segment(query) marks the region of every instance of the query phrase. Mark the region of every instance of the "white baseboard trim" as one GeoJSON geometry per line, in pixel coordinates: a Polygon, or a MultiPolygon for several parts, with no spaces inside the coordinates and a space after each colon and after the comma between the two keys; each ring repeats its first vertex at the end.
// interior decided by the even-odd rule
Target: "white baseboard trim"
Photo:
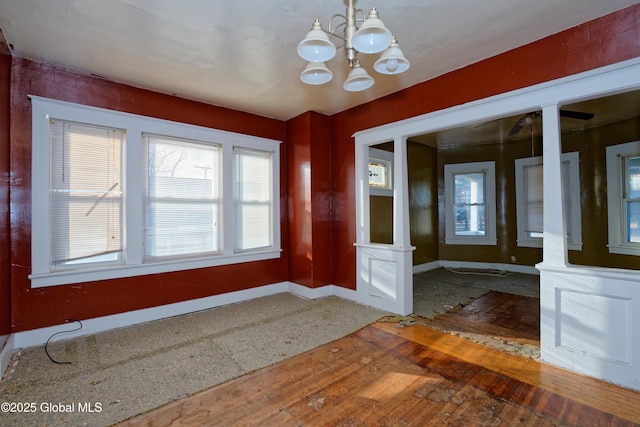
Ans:
{"type": "Polygon", "coordinates": [[[450,261],[440,261],[443,267],[454,268],[469,268],[474,269],[497,270],[517,273],[534,274],[539,275],[539,271],[533,266],[527,266],[515,264],[503,263],[466,262],[450,261]]]}
{"type": "Polygon", "coordinates": [[[416,274],[425,272],[436,269],[442,267],[439,261],[433,261],[431,262],[413,266],[413,274],[416,274]]]}
{"type": "MultiPolygon", "coordinates": [[[[80,330],[60,335],[58,339],[65,339],[93,334],[119,328],[189,313],[223,306],[262,297],[288,292],[309,299],[317,299],[331,296],[335,296],[357,301],[357,295],[356,291],[330,285],[317,288],[310,288],[291,282],[282,282],[249,289],[154,307],[89,319],[81,321],[83,326],[80,330]]],[[[8,359],[17,349],[43,345],[55,333],[76,328],[76,324],[66,323],[47,327],[14,333],[10,337],[3,351],[9,354],[8,359]]],[[[5,368],[3,359],[3,373],[5,368]]]]}
{"type": "Polygon", "coordinates": [[[535,267],[515,264],[501,263],[470,262],[460,261],[453,261],[441,260],[426,264],[424,264],[414,267],[414,273],[416,273],[416,267],[421,268],[424,266],[428,266],[430,268],[425,268],[419,272],[428,271],[439,267],[450,268],[461,268],[487,270],[497,270],[515,273],[522,273],[539,275],[539,270],[535,267]],[[437,267],[432,266],[437,263],[437,267]]]}
{"type": "Polygon", "coordinates": [[[0,379],[2,379],[11,361],[11,359],[16,349],[14,343],[14,334],[10,334],[8,337],[6,342],[4,346],[0,351],[0,379]]]}
{"type": "MultiPolygon", "coordinates": [[[[311,288],[287,281],[244,290],[138,310],[95,318],[82,321],[82,329],[60,335],[60,339],[66,339],[93,334],[119,328],[227,305],[267,296],[288,292],[301,297],[314,300],[331,296],[335,296],[353,301],[362,304],[357,291],[333,285],[328,285],[317,288],[311,288]]],[[[76,328],[76,324],[67,323],[36,329],[14,333],[10,335],[4,347],[0,352],[0,372],[4,375],[14,353],[18,349],[42,345],[55,333],[62,332],[76,328]]],[[[506,264],[449,261],[435,261],[413,267],[414,274],[441,267],[458,268],[493,269],[534,274],[539,274],[538,270],[534,267],[506,264]]]]}

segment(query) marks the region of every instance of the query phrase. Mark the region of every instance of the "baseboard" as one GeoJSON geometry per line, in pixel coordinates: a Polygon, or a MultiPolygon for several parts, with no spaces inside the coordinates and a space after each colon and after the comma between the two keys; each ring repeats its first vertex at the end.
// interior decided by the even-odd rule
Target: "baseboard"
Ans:
{"type": "MultiPolygon", "coordinates": [[[[286,281],[254,288],[160,306],[84,320],[81,329],[63,334],[62,333],[76,328],[76,325],[68,323],[15,333],[10,335],[4,347],[0,352],[0,371],[3,375],[8,366],[14,353],[18,349],[42,345],[55,333],[61,333],[60,339],[66,339],[93,334],[119,328],[148,322],[246,301],[253,299],[288,292],[309,299],[316,299],[334,296],[354,301],[362,304],[358,296],[357,291],[333,285],[328,285],[317,288],[310,288],[291,282],[286,281]]],[[[414,273],[426,271],[439,267],[460,268],[498,269],[508,271],[538,274],[536,267],[530,267],[505,264],[475,263],[444,261],[436,261],[414,267],[414,273]]]]}
{"type": "Polygon", "coordinates": [[[539,275],[539,272],[537,268],[533,266],[526,266],[514,264],[500,263],[469,262],[459,261],[452,261],[440,260],[413,266],[413,274],[421,273],[443,267],[448,268],[460,268],[486,270],[498,270],[517,273],[534,274],[539,275]]]}
{"type": "Polygon", "coordinates": [[[414,265],[412,270],[413,274],[416,274],[425,272],[442,267],[439,261],[432,261],[432,262],[420,264],[418,265],[414,265]]]}
{"type": "Polygon", "coordinates": [[[4,346],[0,351],[0,379],[4,378],[5,373],[10,363],[14,353],[16,349],[14,342],[14,334],[10,334],[7,339],[4,346]]]}
{"type": "Polygon", "coordinates": [[[469,262],[440,260],[439,262],[442,267],[449,268],[463,268],[470,269],[493,270],[497,270],[516,273],[534,274],[539,276],[539,271],[533,266],[527,266],[515,264],[501,263],[470,262],[469,262]]]}
{"type": "MultiPolygon", "coordinates": [[[[60,339],[66,339],[81,336],[90,335],[105,331],[189,313],[223,306],[262,297],[288,292],[309,299],[316,299],[334,295],[347,299],[357,301],[356,292],[332,285],[325,286],[318,288],[310,288],[290,282],[281,282],[249,289],[160,306],[84,320],[82,322],[82,329],[66,334],[61,334],[60,339]]],[[[75,329],[76,325],[66,323],[12,334],[5,349],[9,354],[9,359],[15,350],[44,344],[55,333],[75,329]],[[14,344],[10,350],[6,348],[11,340],[14,344]]]]}

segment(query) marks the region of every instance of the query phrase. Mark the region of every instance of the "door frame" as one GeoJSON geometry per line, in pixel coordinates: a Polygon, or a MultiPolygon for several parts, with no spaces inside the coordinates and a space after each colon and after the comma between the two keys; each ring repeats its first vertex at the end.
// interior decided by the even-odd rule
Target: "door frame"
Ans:
{"type": "Polygon", "coordinates": [[[407,187],[406,142],[409,137],[538,110],[543,111],[544,204],[543,261],[535,266],[540,272],[541,302],[541,359],[553,364],[635,389],[640,389],[640,303],[640,273],[636,270],[575,266],[568,264],[562,188],[554,184],[561,177],[561,150],[559,108],[563,105],[640,88],[640,57],[630,60],[461,105],[361,131],[355,133],[356,232],[357,262],[357,292],[361,302],[399,314],[408,314],[413,311],[412,250],[409,235],[409,204],[407,187]],[[394,190],[393,221],[394,239],[391,245],[371,244],[369,231],[368,146],[394,141],[394,190]],[[628,309],[628,320],[598,326],[610,333],[595,352],[579,348],[579,340],[563,336],[572,332],[566,323],[586,321],[588,316],[575,308],[576,302],[605,310],[608,303],[628,309]],[[627,356],[622,361],[608,355],[609,349],[617,339],[629,341],[627,356]]]}

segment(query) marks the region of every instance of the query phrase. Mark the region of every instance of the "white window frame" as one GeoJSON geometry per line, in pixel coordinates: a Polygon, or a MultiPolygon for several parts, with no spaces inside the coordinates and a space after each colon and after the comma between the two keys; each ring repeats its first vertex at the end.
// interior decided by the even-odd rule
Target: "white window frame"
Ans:
{"type": "Polygon", "coordinates": [[[475,162],[444,165],[445,195],[445,243],[453,245],[497,245],[496,230],[496,212],[495,161],[486,161],[484,162],[475,162]],[[485,223],[485,235],[455,235],[455,216],[454,212],[455,194],[455,175],[464,174],[472,174],[475,173],[484,173],[485,223]]]}
{"type": "Polygon", "coordinates": [[[378,163],[386,166],[387,176],[386,188],[369,184],[369,189],[370,195],[377,196],[382,196],[393,197],[393,161],[394,153],[389,151],[379,149],[371,147],[369,149],[369,165],[372,163],[378,163]]]}
{"type": "MultiPolygon", "coordinates": [[[[569,208],[564,212],[567,219],[567,247],[572,250],[582,250],[580,183],[579,166],[579,152],[562,153],[562,164],[568,166],[567,171],[563,170],[563,191],[566,202],[564,206],[569,208]]],[[[538,237],[530,236],[526,229],[526,191],[524,179],[524,167],[543,164],[543,158],[539,156],[517,159],[515,161],[517,232],[517,246],[542,248],[543,244],[542,236],[538,237]]]]}
{"type": "Polygon", "coordinates": [[[640,255],[640,243],[627,242],[626,230],[627,228],[626,210],[624,206],[625,202],[623,199],[625,182],[624,162],[624,158],[631,157],[640,156],[640,141],[630,142],[606,147],[607,190],[608,212],[608,247],[610,253],[629,255],[640,255]]]}
{"type": "Polygon", "coordinates": [[[109,110],[34,96],[30,96],[32,108],[32,273],[29,277],[33,288],[112,279],[280,258],[281,254],[280,205],[280,141],[109,110]],[[126,133],[124,172],[125,189],[124,202],[124,261],[122,265],[88,268],[65,271],[53,271],[50,266],[49,192],[50,159],[49,124],[50,118],[124,129],[126,133]],[[144,260],[143,239],[143,201],[144,167],[142,133],[150,133],[208,142],[222,146],[222,206],[221,253],[199,257],[164,260],[144,260]],[[272,152],[272,184],[273,214],[271,224],[273,232],[273,243],[271,247],[239,253],[234,253],[233,236],[233,147],[238,147],[272,152]]]}

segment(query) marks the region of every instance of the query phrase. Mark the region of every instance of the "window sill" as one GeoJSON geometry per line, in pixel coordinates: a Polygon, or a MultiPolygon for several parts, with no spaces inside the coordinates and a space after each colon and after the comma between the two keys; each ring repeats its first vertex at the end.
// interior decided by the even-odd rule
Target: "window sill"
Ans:
{"type": "Polygon", "coordinates": [[[38,273],[30,275],[32,288],[37,288],[114,279],[195,269],[266,260],[280,258],[282,250],[275,249],[263,250],[265,251],[226,255],[221,255],[213,257],[193,259],[183,259],[135,265],[121,265],[78,270],[68,270],[49,273],[38,273]]]}
{"type": "MultiPolygon", "coordinates": [[[[517,240],[517,247],[543,248],[543,243],[541,238],[536,240],[517,240]]],[[[582,251],[582,242],[575,243],[567,242],[567,250],[582,251]]]]}
{"type": "Polygon", "coordinates": [[[627,255],[640,256],[640,247],[622,246],[623,245],[615,246],[611,245],[607,248],[609,249],[609,253],[627,255]]]}
{"type": "Polygon", "coordinates": [[[497,239],[493,238],[482,238],[464,237],[460,237],[452,238],[454,237],[449,237],[445,239],[445,244],[450,245],[497,245],[497,239]]]}

